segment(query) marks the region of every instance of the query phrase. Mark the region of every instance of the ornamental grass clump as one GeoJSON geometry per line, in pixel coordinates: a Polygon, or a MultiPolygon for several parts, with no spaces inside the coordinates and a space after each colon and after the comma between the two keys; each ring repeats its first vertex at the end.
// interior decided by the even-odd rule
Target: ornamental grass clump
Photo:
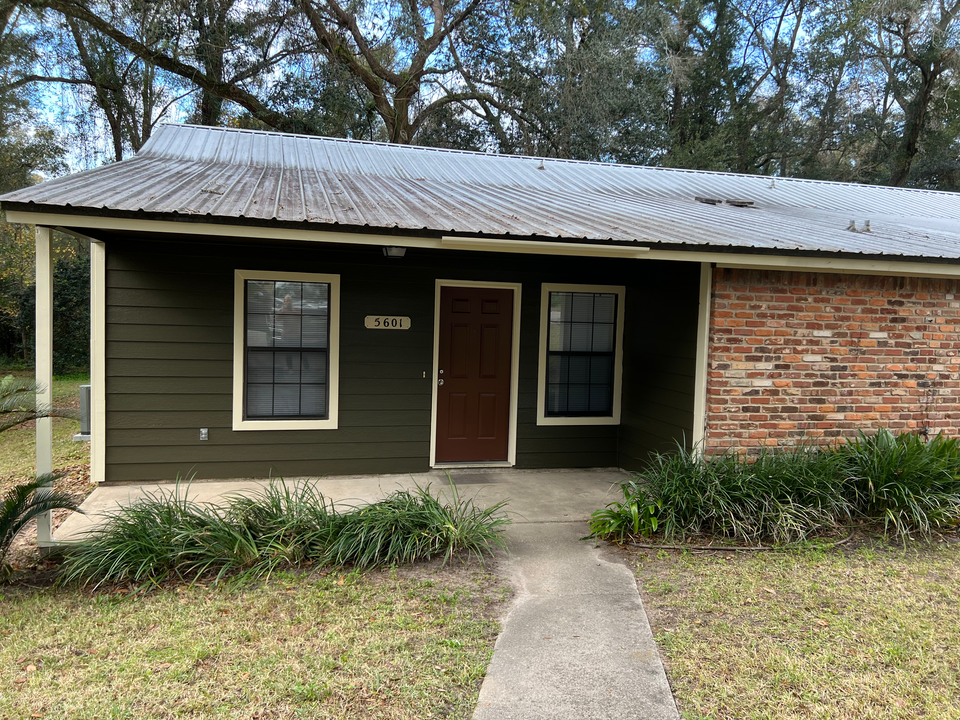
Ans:
{"type": "Polygon", "coordinates": [[[956,528],[960,519],[960,443],[940,436],[928,441],[915,434],[894,435],[885,429],[869,437],[862,432],[856,441],[831,448],[801,447],[764,452],[750,459],[732,452],[708,458],[697,450],[678,449],[674,454],[655,454],[636,478],[622,485],[623,498],[592,514],[591,536],[623,541],[632,536],[649,537],[659,531],[666,539],[704,534],[750,542],[768,540],[777,543],[797,542],[821,532],[852,523],[882,525],[886,535],[928,534],[937,529],[956,528]]]}
{"type": "Polygon", "coordinates": [[[887,430],[881,430],[871,437],[861,433],[857,440],[837,449],[857,515],[867,521],[882,522],[886,533],[902,537],[913,532],[927,534],[938,529],[956,527],[960,518],[960,446],[957,439],[939,435],[928,441],[919,435],[907,433],[896,436],[887,430]]]}
{"type": "Polygon", "coordinates": [[[406,564],[440,555],[448,562],[458,550],[480,559],[495,546],[506,547],[501,533],[510,520],[503,512],[506,502],[499,502],[488,508],[479,508],[472,500],[460,498],[455,486],[450,483],[451,503],[445,504],[431,494],[429,488],[416,487],[413,491],[399,491],[384,500],[343,515],[342,522],[327,550],[326,560],[335,565],[351,565],[362,568],[380,565],[406,564]]]}
{"type": "Polygon", "coordinates": [[[171,576],[194,578],[212,570],[222,575],[232,571],[252,568],[259,556],[258,549],[251,534],[243,527],[227,522],[214,506],[190,501],[179,485],[175,491],[153,493],[108,515],[104,524],[75,546],[68,555],[60,578],[61,582],[87,584],[103,582],[158,583],[171,576]]]}
{"type": "Polygon", "coordinates": [[[593,536],[623,539],[627,534],[649,535],[658,530],[668,538],[693,534],[708,534],[751,542],[767,537],[778,542],[795,542],[849,517],[850,508],[837,481],[836,460],[831,454],[805,447],[789,453],[764,453],[749,461],[731,452],[706,460],[699,452],[679,448],[674,454],[655,454],[637,479],[624,485],[625,498],[592,515],[591,529],[593,536]]]}
{"type": "Polygon", "coordinates": [[[85,585],[126,582],[142,585],[159,583],[166,579],[193,581],[205,576],[220,580],[228,576],[247,578],[267,576],[278,568],[313,563],[335,566],[351,565],[362,568],[418,562],[441,554],[447,562],[459,551],[482,558],[496,546],[504,546],[502,532],[509,520],[503,513],[504,502],[484,509],[460,498],[453,487],[451,503],[442,503],[426,488],[397,492],[381,501],[363,506],[337,507],[311,484],[274,482],[256,493],[231,495],[222,506],[191,502],[179,486],[172,492],[158,492],[114,512],[102,526],[77,545],[66,559],[60,582],[85,585]]]}

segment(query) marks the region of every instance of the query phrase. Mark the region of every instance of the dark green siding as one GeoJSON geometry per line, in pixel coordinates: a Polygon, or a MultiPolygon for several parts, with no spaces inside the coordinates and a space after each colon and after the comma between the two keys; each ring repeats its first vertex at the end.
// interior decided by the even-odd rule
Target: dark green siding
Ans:
{"type": "MultiPolygon", "coordinates": [[[[639,380],[632,364],[644,350],[648,319],[637,301],[672,265],[650,262],[410,250],[402,261],[382,257],[381,248],[166,238],[159,240],[115,235],[107,237],[107,480],[169,479],[194,473],[201,478],[284,476],[425,471],[429,466],[435,286],[436,278],[523,283],[516,466],[527,468],[620,466],[645,445],[636,437],[655,406],[636,402],[637,395],[653,396],[652,382],[639,380]],[[341,275],[339,430],[304,431],[232,431],[233,286],[235,269],[333,273],[341,275]],[[541,281],[628,285],[626,385],[634,394],[624,398],[625,426],[540,427],[535,424],[541,281]],[[366,331],[362,319],[370,313],[411,316],[411,331],[366,331]],[[199,441],[200,427],[210,428],[210,440],[199,441]],[[624,455],[625,437],[632,450],[624,455]]],[[[658,389],[657,407],[679,412],[692,391],[682,372],[658,389]]],[[[661,288],[676,296],[678,305],[695,304],[688,336],[694,338],[696,291],[695,281],[687,289],[665,283],[661,288]]],[[[640,361],[645,372],[658,370],[662,383],[668,379],[659,367],[673,363],[657,341],[657,362],[640,361]]],[[[688,415],[669,419],[677,427],[690,420],[688,415]]],[[[661,300],[644,300],[662,308],[661,300]]]]}
{"type": "Polygon", "coordinates": [[[679,442],[690,441],[693,424],[693,402],[699,294],[699,263],[673,263],[662,266],[657,275],[629,289],[626,306],[624,351],[624,372],[619,440],[619,466],[626,469],[639,469],[650,452],[672,450],[679,442]]]}

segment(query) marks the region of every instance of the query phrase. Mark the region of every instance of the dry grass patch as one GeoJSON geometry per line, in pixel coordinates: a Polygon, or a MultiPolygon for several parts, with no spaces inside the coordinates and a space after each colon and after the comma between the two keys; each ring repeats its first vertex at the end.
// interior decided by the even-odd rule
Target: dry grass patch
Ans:
{"type": "Polygon", "coordinates": [[[790,553],[697,554],[650,551],[634,553],[640,587],[683,717],[701,720],[814,718],[818,720],[960,718],[960,546],[953,544],[910,545],[907,549],[876,545],[853,551],[801,551],[790,553]]]}
{"type": "Polygon", "coordinates": [[[346,575],[284,575],[242,592],[193,586],[166,590],[135,597],[46,589],[0,588],[0,717],[93,718],[296,718],[399,718],[470,717],[499,627],[493,619],[506,592],[496,580],[477,569],[462,568],[433,577],[427,570],[346,575]]]}

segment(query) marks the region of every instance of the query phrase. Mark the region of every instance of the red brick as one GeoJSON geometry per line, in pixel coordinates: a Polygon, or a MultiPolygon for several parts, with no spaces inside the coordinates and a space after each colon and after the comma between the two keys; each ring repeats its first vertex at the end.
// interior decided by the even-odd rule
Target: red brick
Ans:
{"type": "Polygon", "coordinates": [[[960,308],[951,305],[960,294],[960,280],[716,269],[711,324],[711,356],[707,403],[707,448],[746,450],[810,440],[833,444],[856,436],[858,431],[887,427],[897,431],[941,432],[953,436],[960,435],[960,361],[960,308]],[[753,387],[740,384],[751,379],[768,384],[753,387]],[[829,338],[812,333],[829,329],[829,338]],[[921,340],[914,339],[909,333],[921,333],[921,340]],[[870,337],[870,333],[887,333],[881,337],[870,337]]]}

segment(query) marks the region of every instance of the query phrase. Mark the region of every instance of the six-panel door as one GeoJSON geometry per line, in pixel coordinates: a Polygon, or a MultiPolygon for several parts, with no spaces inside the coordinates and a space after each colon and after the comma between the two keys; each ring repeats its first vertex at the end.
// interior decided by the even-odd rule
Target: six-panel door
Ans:
{"type": "Polygon", "coordinates": [[[436,462],[504,461],[508,460],[511,372],[511,344],[513,332],[513,289],[442,286],[440,292],[440,324],[438,337],[437,416],[436,462]]]}

